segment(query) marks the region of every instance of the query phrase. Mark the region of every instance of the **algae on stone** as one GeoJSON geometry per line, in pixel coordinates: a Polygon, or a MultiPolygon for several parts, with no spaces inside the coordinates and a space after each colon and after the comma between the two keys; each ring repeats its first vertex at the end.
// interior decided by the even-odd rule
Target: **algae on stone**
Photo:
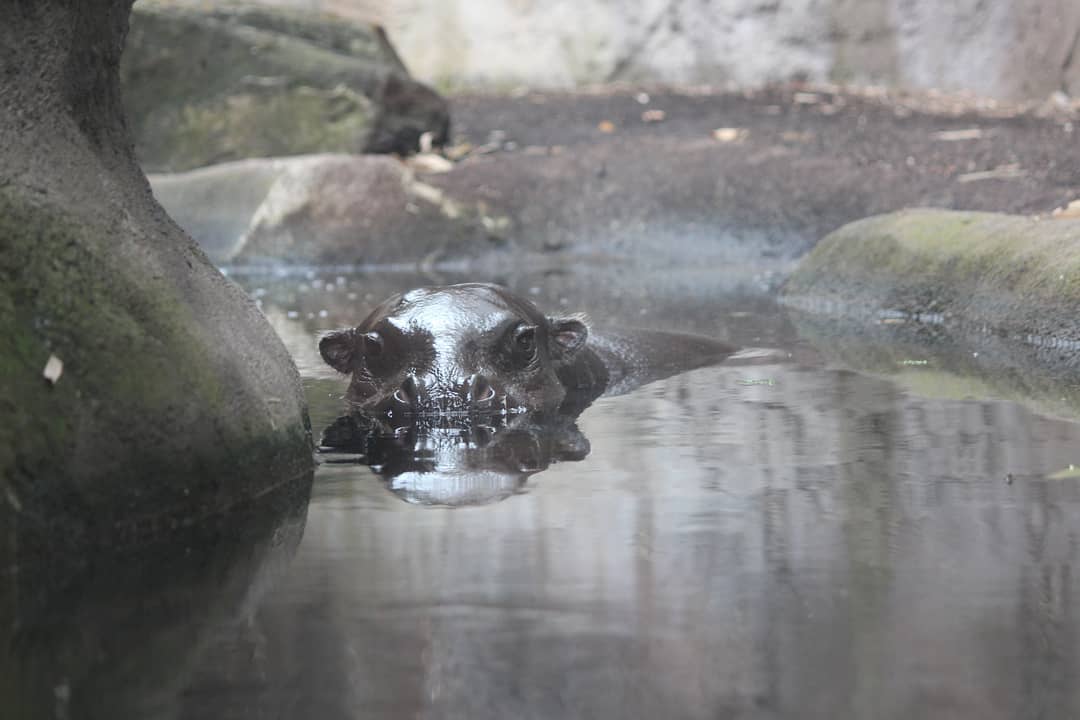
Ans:
{"type": "Polygon", "coordinates": [[[268,433],[262,417],[237,415],[238,398],[248,383],[237,368],[229,374],[207,362],[221,350],[205,346],[214,339],[203,331],[191,305],[163,278],[144,275],[115,251],[110,231],[65,213],[62,208],[39,204],[8,188],[0,193],[0,236],[6,238],[0,264],[0,327],[9,347],[0,359],[0,461],[9,501],[43,516],[36,519],[43,524],[83,513],[87,526],[126,526],[141,516],[159,514],[181,524],[195,519],[181,510],[191,497],[214,495],[218,502],[207,504],[214,511],[261,490],[250,485],[275,479],[244,479],[249,467],[275,463],[288,482],[307,469],[308,428],[294,422],[296,398],[252,398],[238,404],[264,403],[273,430],[268,433]],[[65,372],[54,385],[43,380],[42,368],[53,353],[64,362],[65,372]],[[139,496],[154,497],[154,509],[140,507],[139,496]],[[232,477],[238,485],[227,489],[221,486],[223,477],[232,477]],[[216,454],[219,464],[213,468],[205,463],[216,454]]]}
{"type": "Polygon", "coordinates": [[[799,265],[782,291],[788,302],[830,301],[847,308],[869,308],[907,313],[936,313],[946,325],[986,326],[1004,334],[1058,338],[1071,342],[1080,341],[1080,221],[1041,219],[998,214],[917,209],[864,219],[845,226],[825,238],[799,265]]]}
{"type": "Polygon", "coordinates": [[[87,0],[77,3],[17,3],[0,24],[0,74],[6,78],[0,97],[0,329],[6,341],[0,348],[0,573],[54,559],[63,551],[76,558],[92,544],[106,547],[167,535],[173,529],[246,504],[312,473],[310,426],[298,373],[282,344],[250,298],[218,271],[154,201],[146,180],[135,161],[123,116],[117,71],[131,0],[87,0]],[[63,374],[52,383],[42,375],[51,356],[63,361],[63,374]]]}
{"type": "Polygon", "coordinates": [[[125,99],[139,159],[147,170],[182,170],[245,157],[263,157],[319,152],[414,151],[421,133],[432,132],[438,142],[445,138],[448,125],[446,103],[431,90],[412,80],[380,29],[329,17],[256,6],[153,0],[136,5],[121,68],[125,99]]]}

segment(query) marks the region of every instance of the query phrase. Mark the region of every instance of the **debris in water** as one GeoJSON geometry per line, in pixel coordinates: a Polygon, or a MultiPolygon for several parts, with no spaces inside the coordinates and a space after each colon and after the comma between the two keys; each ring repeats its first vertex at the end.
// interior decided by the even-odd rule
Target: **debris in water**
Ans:
{"type": "Polygon", "coordinates": [[[661,122],[666,119],[666,113],[664,110],[656,109],[651,109],[643,112],[641,116],[642,121],[646,123],[654,123],[661,122]]]}
{"type": "Polygon", "coordinates": [[[612,121],[604,120],[597,124],[597,129],[601,132],[609,134],[614,132],[616,128],[615,124],[612,121]]]}
{"type": "Polygon", "coordinates": [[[1008,485],[1012,485],[1014,481],[1014,477],[1012,473],[1008,473],[1005,477],[1005,483],[1008,485]]]}
{"type": "Polygon", "coordinates": [[[43,376],[50,384],[55,385],[61,376],[63,371],[63,363],[56,355],[50,355],[45,365],[43,372],[43,376]]]}

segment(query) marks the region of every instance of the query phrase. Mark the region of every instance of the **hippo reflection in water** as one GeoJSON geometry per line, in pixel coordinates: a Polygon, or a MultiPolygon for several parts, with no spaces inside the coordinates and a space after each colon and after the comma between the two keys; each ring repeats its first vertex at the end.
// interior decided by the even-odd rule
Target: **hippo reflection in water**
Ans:
{"type": "Polygon", "coordinates": [[[717,341],[693,335],[646,330],[593,333],[582,316],[547,317],[532,302],[491,283],[420,288],[382,301],[358,326],[325,334],[318,347],[328,365],[352,377],[346,395],[351,411],[323,433],[323,451],[348,450],[360,454],[399,496],[414,502],[445,505],[475,504],[509,496],[532,474],[561,459],[581,460],[588,452],[588,444],[572,420],[598,396],[622,394],[648,382],[724,360],[735,350],[717,341]],[[532,448],[534,459],[521,465],[518,455],[524,447],[532,448]]]}
{"type": "Polygon", "coordinates": [[[339,418],[323,432],[320,449],[327,463],[365,463],[383,480],[389,490],[401,499],[414,504],[446,506],[482,505],[503,500],[520,491],[531,476],[545,469],[554,462],[583,460],[591,447],[570,416],[558,413],[543,416],[527,413],[484,419],[468,417],[441,417],[434,423],[423,417],[395,427],[383,420],[354,412],[339,418]]]}

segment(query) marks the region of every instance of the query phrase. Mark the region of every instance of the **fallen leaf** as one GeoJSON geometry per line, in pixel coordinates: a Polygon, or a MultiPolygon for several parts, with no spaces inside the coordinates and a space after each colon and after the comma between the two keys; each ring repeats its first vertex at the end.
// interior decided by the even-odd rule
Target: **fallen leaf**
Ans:
{"type": "Polygon", "coordinates": [[[466,142],[467,143],[461,143],[444,149],[444,152],[447,158],[451,160],[458,160],[463,158],[471,152],[473,148],[471,144],[466,142]]]}
{"type": "Polygon", "coordinates": [[[1009,164],[1000,166],[988,171],[973,172],[959,175],[956,180],[961,183],[966,183],[991,179],[1018,179],[1026,176],[1026,172],[1015,164],[1009,164]]]}
{"type": "Polygon", "coordinates": [[[427,131],[422,133],[419,139],[419,149],[420,153],[425,154],[433,152],[432,151],[435,134],[431,131],[427,131]]]}
{"type": "Polygon", "coordinates": [[[1048,479],[1056,480],[1080,478],[1080,467],[1070,464],[1067,468],[1047,475],[1048,479]]]}
{"type": "Polygon", "coordinates": [[[63,363],[56,355],[50,355],[43,370],[43,377],[51,384],[55,385],[61,376],[63,371],[63,363]]]}
{"type": "Polygon", "coordinates": [[[1052,212],[1052,217],[1059,219],[1080,218],[1080,198],[1069,203],[1063,207],[1059,207],[1052,212]]]}
{"type": "Polygon", "coordinates": [[[973,140],[982,138],[985,132],[980,128],[970,128],[969,129],[942,131],[934,133],[930,136],[935,140],[948,142],[953,141],[973,140]]]}
{"type": "Polygon", "coordinates": [[[597,129],[604,133],[612,133],[615,131],[616,127],[614,123],[605,119],[598,124],[597,129]]]}
{"type": "Polygon", "coordinates": [[[715,129],[712,133],[713,138],[718,141],[724,143],[732,143],[744,141],[749,136],[749,131],[743,128],[736,128],[728,127],[715,129]]]}
{"type": "Polygon", "coordinates": [[[664,110],[656,109],[651,109],[643,112],[641,118],[643,122],[650,123],[660,122],[666,119],[666,113],[664,110]]]}

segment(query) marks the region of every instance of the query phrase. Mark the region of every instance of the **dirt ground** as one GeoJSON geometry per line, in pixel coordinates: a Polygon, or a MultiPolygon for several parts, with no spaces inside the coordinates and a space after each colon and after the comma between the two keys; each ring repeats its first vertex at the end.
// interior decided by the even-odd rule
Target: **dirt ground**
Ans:
{"type": "Polygon", "coordinates": [[[534,92],[512,95],[461,95],[451,98],[454,142],[447,154],[461,159],[452,172],[426,178],[455,197],[481,203],[513,220],[515,242],[542,253],[624,243],[623,249],[696,254],[703,245],[692,241],[695,230],[713,237],[719,230],[739,233],[764,254],[798,257],[827,233],[854,219],[907,207],[921,206],[1046,215],[1080,196],[1080,117],[1076,103],[1037,107],[1015,107],[955,97],[788,86],[737,94],[691,90],[610,89],[580,92],[534,92]],[[669,230],[663,248],[644,239],[657,236],[657,227],[669,230]],[[672,235],[691,239],[688,244],[670,243],[672,235]]]}

